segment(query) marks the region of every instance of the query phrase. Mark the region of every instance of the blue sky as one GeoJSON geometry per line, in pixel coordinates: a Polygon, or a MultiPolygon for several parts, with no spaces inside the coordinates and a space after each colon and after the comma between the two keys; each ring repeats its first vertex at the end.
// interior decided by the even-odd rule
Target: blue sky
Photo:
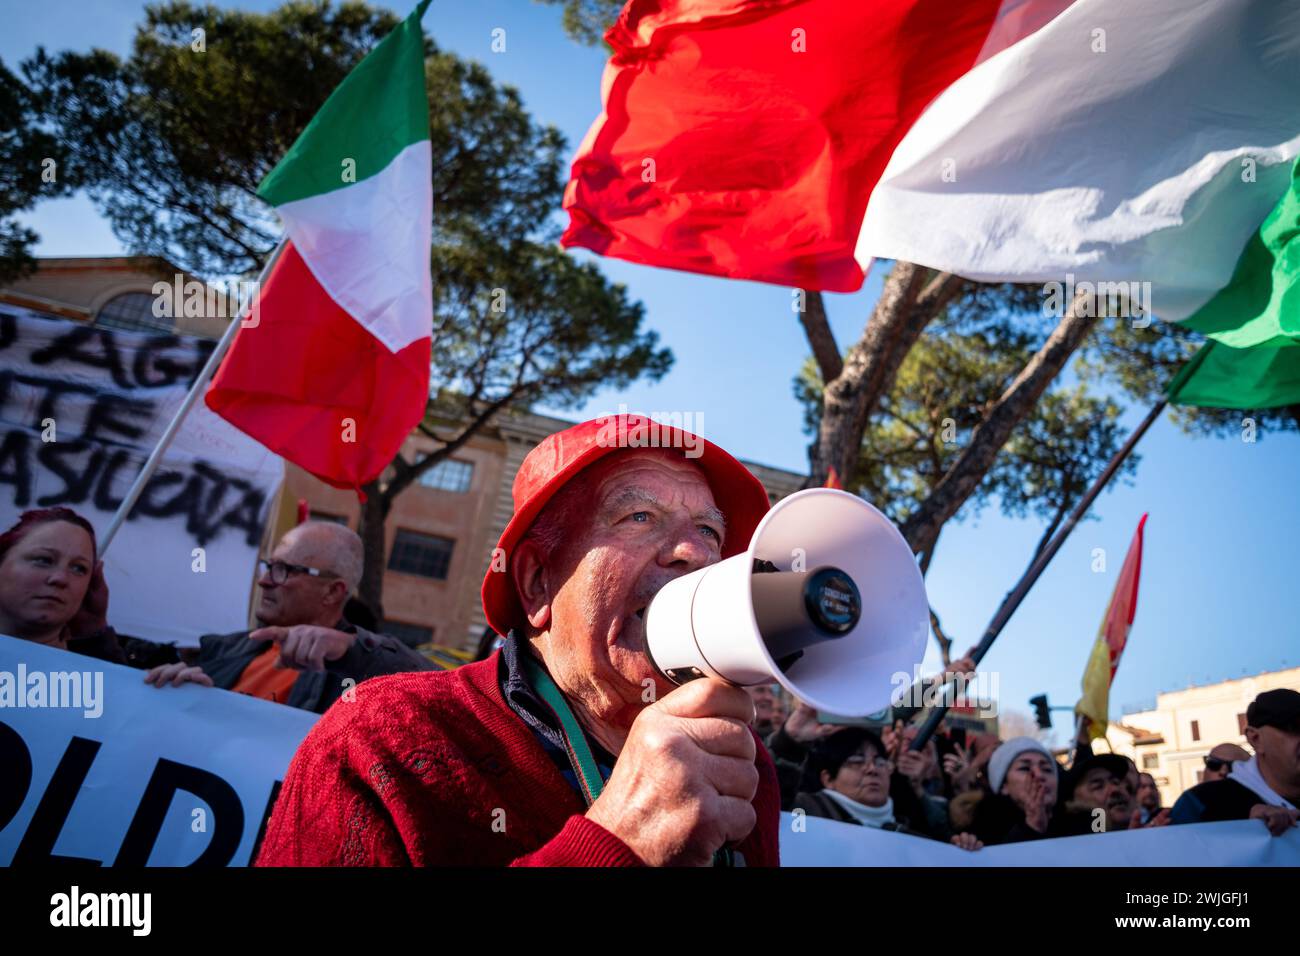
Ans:
{"type": "MultiPolygon", "coordinates": [[[[1300,664],[1290,593],[1300,555],[1300,504],[1295,476],[1300,457],[1300,434],[1260,434],[1258,441],[1192,439],[1162,419],[1138,446],[1143,458],[1133,485],[1106,493],[1056,558],[985,659],[985,668],[998,672],[1003,709],[1028,712],[1027,698],[1046,691],[1054,705],[1073,705],[1091,644],[1140,514],[1149,511],[1141,593],[1134,629],[1111,694],[1112,713],[1166,690],[1300,664]],[[1091,571],[1094,547],[1107,550],[1106,573],[1091,571]]],[[[689,411],[702,416],[701,433],[742,457],[795,470],[805,470],[807,441],[789,384],[808,350],[785,288],[722,280],[597,259],[605,273],[646,305],[648,324],[677,355],[674,370],[660,383],[598,394],[585,407],[592,415],[624,404],[641,411],[689,411]]],[[[517,86],[535,118],[558,126],[575,149],[598,111],[603,52],[574,44],[561,31],[559,8],[519,0],[434,1],[424,27],[443,48],[483,62],[499,81],[517,86]],[[506,52],[492,53],[492,30],[506,30],[506,52]]],[[[1036,521],[1006,520],[990,508],[981,517],[946,527],[927,582],[932,602],[962,649],[974,642],[1024,567],[1042,529],[1036,521]]],[[[125,53],[143,8],[139,0],[43,0],[38,5],[4,0],[0,55],[11,68],[41,44],[52,50],[100,47],[125,53]]],[[[41,203],[25,220],[42,236],[38,255],[115,254],[123,249],[85,196],[41,203]]],[[[856,295],[827,297],[833,326],[843,348],[856,339],[880,287],[877,275],[856,295]]],[[[258,0],[226,4],[261,11],[277,4],[258,0]]],[[[1126,417],[1131,428],[1146,411],[1136,407],[1126,417]]]]}

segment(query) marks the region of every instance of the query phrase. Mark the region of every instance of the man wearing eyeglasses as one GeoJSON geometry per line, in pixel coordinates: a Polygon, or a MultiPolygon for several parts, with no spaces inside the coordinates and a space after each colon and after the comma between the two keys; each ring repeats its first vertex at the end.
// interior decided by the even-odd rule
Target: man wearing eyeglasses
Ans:
{"type": "Polygon", "coordinates": [[[190,682],[225,689],[321,713],[351,688],[368,678],[387,674],[436,669],[432,663],[393,637],[354,627],[343,618],[343,606],[362,578],[364,552],[359,537],[346,527],[328,522],[308,522],[288,531],[267,559],[259,561],[260,598],[254,615],[261,626],[255,630],[201,637],[198,665],[167,664],[148,671],[144,682],[160,687],[190,682]]]}

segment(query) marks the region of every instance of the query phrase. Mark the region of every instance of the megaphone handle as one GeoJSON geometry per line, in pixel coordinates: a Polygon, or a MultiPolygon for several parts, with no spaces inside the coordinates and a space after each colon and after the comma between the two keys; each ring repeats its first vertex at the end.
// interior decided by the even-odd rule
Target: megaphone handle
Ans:
{"type": "Polygon", "coordinates": [[[692,667],[686,667],[684,668],[670,668],[662,672],[667,679],[679,686],[685,683],[706,676],[698,668],[692,667]]]}

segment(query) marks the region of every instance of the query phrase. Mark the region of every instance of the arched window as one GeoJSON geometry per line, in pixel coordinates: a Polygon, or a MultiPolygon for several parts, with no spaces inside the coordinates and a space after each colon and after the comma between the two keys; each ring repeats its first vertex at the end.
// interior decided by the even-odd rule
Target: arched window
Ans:
{"type": "Polygon", "coordinates": [[[175,331],[174,319],[168,316],[160,317],[155,316],[153,311],[156,298],[151,292],[127,292],[115,296],[103,305],[96,318],[95,324],[102,327],[122,330],[158,333],[175,331]]]}

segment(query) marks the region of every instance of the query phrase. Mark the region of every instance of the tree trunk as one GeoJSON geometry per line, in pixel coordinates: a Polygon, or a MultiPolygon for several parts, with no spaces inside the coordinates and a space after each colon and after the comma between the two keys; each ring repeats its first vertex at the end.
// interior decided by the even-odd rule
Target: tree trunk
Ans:
{"type": "Polygon", "coordinates": [[[410,463],[399,454],[395,456],[382,477],[363,486],[366,501],[362,504],[358,533],[362,540],[365,565],[357,596],[371,608],[379,620],[383,621],[383,582],[387,558],[385,524],[396,497],[417,481],[419,477],[461,448],[501,410],[516,401],[526,399],[529,391],[517,387],[504,396],[490,403],[469,400],[469,408],[480,406],[469,422],[454,438],[447,440],[440,437],[425,423],[418,424],[417,430],[441,445],[410,463]]]}
{"type": "Polygon", "coordinates": [[[916,553],[932,548],[944,523],[955,515],[984,478],[1016,426],[1028,415],[1052,381],[1098,321],[1096,307],[1088,309],[1089,315],[1080,315],[1080,305],[1087,298],[1078,295],[1048,339],[1011,384],[973,435],[970,442],[918,510],[905,521],[901,531],[916,553]]]}
{"type": "Polygon", "coordinates": [[[804,290],[805,308],[800,314],[801,323],[822,376],[823,382],[828,383],[839,377],[843,369],[843,361],[829,324],[822,293],[816,290],[804,290]]]}
{"type": "MultiPolygon", "coordinates": [[[[832,466],[846,483],[856,464],[867,422],[881,399],[891,388],[900,365],[923,331],[961,289],[966,280],[946,273],[936,273],[911,263],[897,261],[886,280],[881,295],[859,341],[849,351],[836,378],[825,380],[819,435],[810,448],[810,487],[823,485],[832,466]]],[[[823,373],[834,364],[823,360],[824,344],[809,336],[823,373]]],[[[804,323],[807,330],[820,317],[811,312],[804,323]]]]}
{"type": "Polygon", "coordinates": [[[358,593],[359,598],[369,606],[378,621],[383,621],[383,580],[386,563],[385,521],[387,516],[386,495],[381,492],[378,479],[362,487],[367,500],[362,504],[358,532],[363,544],[364,570],[358,593]]]}

